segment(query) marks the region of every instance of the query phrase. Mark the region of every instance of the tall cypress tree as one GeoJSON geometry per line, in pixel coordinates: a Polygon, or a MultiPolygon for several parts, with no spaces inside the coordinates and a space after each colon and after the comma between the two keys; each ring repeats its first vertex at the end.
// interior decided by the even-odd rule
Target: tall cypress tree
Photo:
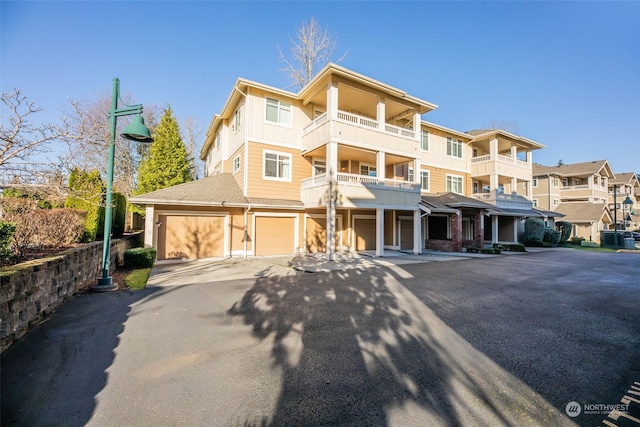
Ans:
{"type": "Polygon", "coordinates": [[[147,154],[140,164],[138,174],[138,182],[136,194],[142,194],[190,181],[194,179],[186,147],[181,135],[178,123],[170,106],[166,108],[154,135],[154,141],[151,145],[147,154]]]}

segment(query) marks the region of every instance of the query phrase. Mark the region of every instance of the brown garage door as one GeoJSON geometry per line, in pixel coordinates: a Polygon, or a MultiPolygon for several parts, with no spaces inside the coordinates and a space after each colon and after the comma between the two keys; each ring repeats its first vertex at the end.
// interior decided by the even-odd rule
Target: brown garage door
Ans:
{"type": "Polygon", "coordinates": [[[257,216],[255,220],[255,255],[259,256],[272,255],[289,255],[295,252],[295,217],[263,217],[257,216]]]}
{"type": "Polygon", "coordinates": [[[175,215],[162,215],[158,217],[161,223],[158,233],[158,259],[219,257],[224,256],[224,217],[175,215]]]}
{"type": "Polygon", "coordinates": [[[358,218],[354,220],[354,229],[356,237],[356,251],[369,250],[376,250],[376,219],[366,219],[358,218]]]}
{"type": "MultiPolygon", "coordinates": [[[[308,217],[306,223],[306,251],[311,253],[320,252],[326,252],[326,217],[308,217]]],[[[338,250],[341,246],[340,241],[341,233],[340,235],[341,223],[339,215],[336,219],[334,226],[336,227],[335,234],[335,249],[338,250]]]]}
{"type": "Polygon", "coordinates": [[[414,245],[413,238],[413,219],[408,219],[400,218],[400,246],[401,250],[412,250],[414,245]]]}

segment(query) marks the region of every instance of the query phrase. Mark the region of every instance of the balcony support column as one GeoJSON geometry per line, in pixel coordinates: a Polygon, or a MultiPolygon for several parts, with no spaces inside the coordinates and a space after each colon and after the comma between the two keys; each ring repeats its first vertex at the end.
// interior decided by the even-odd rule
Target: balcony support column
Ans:
{"type": "Polygon", "coordinates": [[[335,259],[335,236],[336,232],[335,228],[336,208],[338,193],[336,178],[337,162],[337,143],[331,140],[326,146],[326,163],[327,171],[326,178],[329,184],[327,198],[326,227],[326,245],[325,243],[327,259],[331,261],[335,259]]]}
{"type": "Polygon", "coordinates": [[[517,192],[517,178],[512,177],[511,180],[511,193],[517,192]]]}
{"type": "Polygon", "coordinates": [[[413,161],[414,177],[413,182],[417,184],[421,184],[421,159],[416,157],[413,161]]]}
{"type": "Polygon", "coordinates": [[[338,87],[336,82],[331,82],[327,88],[327,114],[329,120],[334,120],[337,118],[338,106],[338,87]]]}
{"type": "Polygon", "coordinates": [[[490,188],[490,192],[493,193],[498,189],[499,182],[498,175],[494,173],[490,175],[489,180],[490,188]]]}
{"type": "Polygon", "coordinates": [[[494,243],[498,243],[499,234],[499,230],[498,228],[499,224],[498,217],[499,216],[495,215],[491,217],[492,221],[492,244],[494,243]]]}
{"type": "Polygon", "coordinates": [[[376,242],[375,257],[384,257],[384,209],[380,208],[376,208],[376,242]]]}
{"type": "Polygon", "coordinates": [[[385,152],[381,151],[379,151],[378,153],[377,151],[376,162],[376,178],[379,180],[384,180],[386,177],[386,171],[385,160],[386,162],[385,156],[385,152]]]}
{"type": "Polygon", "coordinates": [[[421,115],[417,112],[415,113],[414,114],[414,129],[415,135],[414,133],[414,138],[420,145],[421,141],[421,115]]]}
{"type": "Polygon", "coordinates": [[[515,162],[515,160],[517,157],[517,147],[514,143],[511,148],[511,157],[513,162],[515,162]]]}
{"type": "Polygon", "coordinates": [[[381,97],[378,98],[377,111],[377,117],[378,125],[380,130],[383,131],[385,130],[385,124],[386,110],[385,99],[381,97]]]}
{"type": "Polygon", "coordinates": [[[498,152],[498,142],[497,138],[494,138],[490,140],[489,147],[490,160],[494,160],[494,162],[497,158],[498,152]]]}
{"type": "Polygon", "coordinates": [[[413,238],[414,242],[413,247],[413,254],[422,254],[421,229],[421,212],[419,208],[418,210],[414,211],[413,216],[413,238]]]}

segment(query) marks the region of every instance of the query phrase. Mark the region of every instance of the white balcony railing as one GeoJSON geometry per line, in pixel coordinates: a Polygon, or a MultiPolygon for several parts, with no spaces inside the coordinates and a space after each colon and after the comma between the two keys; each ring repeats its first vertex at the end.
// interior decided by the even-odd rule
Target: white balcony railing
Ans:
{"type": "MultiPolygon", "coordinates": [[[[372,176],[344,173],[336,173],[336,180],[339,184],[352,185],[358,185],[371,186],[386,187],[409,190],[418,191],[420,190],[420,184],[407,181],[403,181],[386,179],[382,179],[372,176]]],[[[301,187],[302,190],[327,183],[327,176],[325,172],[306,179],[302,180],[301,187]]]]}
{"type": "MultiPolygon", "coordinates": [[[[530,164],[526,161],[521,160],[510,156],[498,155],[496,156],[496,160],[500,162],[509,164],[513,164],[524,167],[530,167],[530,164]]],[[[481,156],[478,156],[471,159],[472,164],[492,161],[491,155],[485,155],[481,156]]]]}
{"type": "MultiPolygon", "coordinates": [[[[414,130],[404,128],[387,124],[385,124],[383,129],[380,128],[380,124],[377,120],[359,115],[338,110],[336,120],[337,121],[345,123],[358,127],[370,130],[374,130],[408,139],[414,140],[416,135],[414,130]]],[[[328,120],[328,114],[325,112],[303,128],[303,136],[306,135],[319,127],[328,120]]]]}

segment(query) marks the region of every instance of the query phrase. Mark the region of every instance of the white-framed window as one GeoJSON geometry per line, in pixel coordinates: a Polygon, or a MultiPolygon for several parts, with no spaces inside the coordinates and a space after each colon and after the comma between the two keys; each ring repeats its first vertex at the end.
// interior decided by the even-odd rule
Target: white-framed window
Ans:
{"type": "Polygon", "coordinates": [[[450,156],[460,158],[464,157],[463,156],[463,145],[461,140],[454,139],[450,137],[447,137],[447,155],[450,156]]]}
{"type": "Polygon", "coordinates": [[[414,173],[414,169],[413,167],[409,167],[408,170],[408,181],[410,182],[414,182],[414,177],[415,179],[414,173]]]}
{"type": "Polygon", "coordinates": [[[233,172],[238,172],[240,168],[240,156],[238,156],[234,158],[233,165],[233,172]]]}
{"type": "Polygon", "coordinates": [[[575,179],[575,184],[576,186],[581,185],[581,179],[575,179]]]}
{"type": "Polygon", "coordinates": [[[233,122],[234,127],[234,131],[236,131],[236,132],[240,129],[241,125],[242,107],[239,107],[235,110],[233,122]]]}
{"type": "Polygon", "coordinates": [[[535,188],[539,187],[538,186],[538,179],[537,177],[533,177],[532,182],[532,186],[535,188]]]}
{"type": "Polygon", "coordinates": [[[421,133],[421,150],[424,151],[428,151],[429,149],[429,132],[425,130],[422,130],[421,133]]]}
{"type": "Polygon", "coordinates": [[[282,125],[291,126],[291,105],[290,103],[271,98],[266,98],[266,107],[265,120],[269,122],[277,123],[282,125]]]}
{"type": "Polygon", "coordinates": [[[538,199],[532,199],[532,206],[534,207],[538,207],[538,199]]]}
{"type": "Polygon", "coordinates": [[[558,206],[559,204],[559,199],[555,198],[553,200],[553,204],[554,206],[558,206]]]}
{"type": "Polygon", "coordinates": [[[376,166],[368,164],[362,163],[360,165],[360,175],[372,176],[373,177],[377,176],[377,170],[376,166]]]}
{"type": "Polygon", "coordinates": [[[558,177],[553,177],[553,186],[555,187],[559,187],[559,181],[558,177]]]}
{"type": "Polygon", "coordinates": [[[267,179],[289,181],[291,180],[291,170],[292,156],[288,153],[283,153],[264,150],[263,153],[263,178],[267,179]]]}
{"type": "Polygon", "coordinates": [[[320,174],[326,173],[326,159],[314,159],[313,162],[313,172],[314,176],[320,174]]]}
{"type": "Polygon", "coordinates": [[[215,147],[218,151],[220,149],[221,143],[221,134],[219,130],[216,134],[215,141],[215,147]]]}
{"type": "Polygon", "coordinates": [[[429,191],[430,185],[430,175],[428,170],[421,170],[420,173],[420,182],[421,190],[425,191],[429,191]]]}
{"type": "Polygon", "coordinates": [[[463,194],[463,177],[454,175],[446,175],[446,191],[455,193],[459,194],[463,194]]]}

